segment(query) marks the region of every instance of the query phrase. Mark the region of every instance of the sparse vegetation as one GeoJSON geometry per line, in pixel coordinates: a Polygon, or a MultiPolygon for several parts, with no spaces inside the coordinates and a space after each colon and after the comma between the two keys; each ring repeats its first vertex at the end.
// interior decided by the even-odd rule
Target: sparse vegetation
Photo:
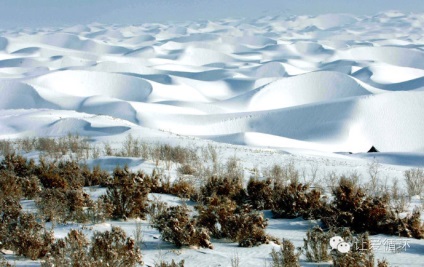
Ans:
{"type": "Polygon", "coordinates": [[[81,231],[77,230],[71,230],[65,238],[57,240],[53,245],[47,258],[41,267],[66,266],[86,266],[91,267],[114,266],[130,267],[138,264],[142,264],[142,258],[140,249],[135,244],[134,240],[126,237],[125,231],[118,227],[112,227],[111,231],[99,232],[95,232],[90,243],[81,231]]]}
{"type": "Polygon", "coordinates": [[[306,235],[306,238],[304,238],[304,242],[303,251],[306,257],[309,262],[322,262],[327,261],[332,258],[329,253],[329,243],[332,236],[332,231],[328,232],[324,232],[323,229],[318,226],[316,226],[309,230],[306,235]]]}
{"type": "Polygon", "coordinates": [[[339,252],[338,250],[332,250],[333,266],[336,267],[370,267],[374,266],[374,255],[372,250],[370,241],[367,233],[355,236],[348,229],[343,229],[341,233],[337,233],[342,237],[346,243],[350,244],[350,250],[346,253],[339,252]]]}
{"type": "Polygon", "coordinates": [[[401,219],[398,214],[393,211],[390,205],[389,196],[387,195],[376,197],[367,196],[362,188],[353,181],[345,177],[341,177],[338,186],[333,189],[334,198],[329,207],[324,210],[322,219],[325,224],[330,227],[349,227],[356,232],[362,233],[369,232],[373,234],[382,233],[392,235],[398,235],[407,237],[424,238],[424,226],[419,219],[420,215],[419,211],[416,211],[411,215],[401,219]]]}
{"type": "Polygon", "coordinates": [[[412,169],[405,171],[404,175],[405,177],[405,183],[406,181],[408,195],[411,197],[417,195],[419,196],[423,193],[424,189],[424,171],[421,169],[412,169]]]}
{"type": "Polygon", "coordinates": [[[279,252],[273,248],[270,254],[272,259],[271,264],[272,267],[300,267],[299,258],[300,254],[299,252],[295,252],[295,248],[293,244],[288,240],[284,239],[279,252]]]}
{"type": "Polygon", "coordinates": [[[155,263],[154,267],[184,267],[184,265],[185,261],[183,260],[181,260],[181,261],[177,263],[173,260],[169,263],[164,261],[160,261],[159,263],[155,263]]]}
{"type": "MultiPolygon", "coordinates": [[[[330,173],[332,199],[322,198],[323,189],[310,188],[308,184],[300,184],[300,175],[292,162],[284,166],[276,165],[263,172],[264,178],[256,168],[255,175],[248,181],[247,186],[243,183],[244,171],[238,159],[232,156],[224,165],[219,163],[218,154],[215,147],[202,148],[203,158],[212,161],[213,169],[201,165],[195,149],[162,145],[148,145],[129,135],[121,152],[108,147],[106,152],[113,155],[138,156],[149,157],[158,167],[149,175],[142,172],[132,172],[126,167],[117,167],[111,175],[97,166],[92,169],[76,161],[76,157],[71,157],[63,161],[55,161],[49,152],[36,163],[14,153],[5,155],[0,164],[0,198],[3,212],[1,216],[0,239],[4,248],[11,249],[17,254],[35,259],[50,255],[45,264],[60,264],[70,260],[77,262],[75,251],[84,250],[85,256],[80,253],[81,258],[90,257],[94,240],[89,242],[76,232],[69,232],[75,236],[53,244],[52,233],[45,230],[43,222],[64,223],[71,221],[82,223],[87,222],[98,223],[110,218],[114,219],[145,218],[149,214],[151,224],[159,230],[163,240],[174,243],[177,247],[188,246],[213,248],[210,237],[229,239],[244,247],[255,246],[272,241],[280,242],[265,233],[267,222],[261,211],[270,208],[276,218],[290,218],[321,219],[327,227],[346,227],[358,233],[379,233],[419,238],[424,238],[424,227],[418,210],[405,217],[398,216],[404,209],[406,201],[395,180],[390,194],[382,187],[387,194],[370,194],[370,184],[359,185],[359,174],[338,177],[335,173],[330,173]],[[187,206],[169,207],[162,201],[148,201],[148,192],[172,194],[184,199],[190,199],[198,202],[194,217],[187,206]],[[19,204],[20,198],[35,199],[38,215],[23,213],[19,204]],[[106,194],[94,201],[83,190],[83,186],[98,186],[107,188],[106,194]],[[168,170],[172,164],[180,176],[171,183],[170,175],[165,175],[164,168],[168,170]],[[19,229],[18,234],[12,237],[11,228],[19,229]],[[74,252],[63,252],[73,246],[74,252]],[[75,243],[79,237],[82,244],[75,243]]],[[[57,145],[64,148],[60,153],[73,153],[86,149],[86,145],[77,143],[85,139],[68,137],[62,141],[36,140],[7,141],[1,145],[13,152],[30,151],[38,144],[47,151],[49,147],[57,145]]],[[[304,240],[303,250],[308,261],[320,262],[329,260],[328,247],[329,233],[317,227],[310,230],[304,240]]],[[[421,169],[412,169],[404,172],[409,196],[422,194],[421,179],[423,175],[421,169]]],[[[333,260],[340,266],[353,266],[354,262],[364,266],[371,262],[372,256],[353,254],[349,257],[333,256],[333,260]]],[[[284,250],[284,245],[282,251],[273,251],[273,267],[289,258],[291,266],[297,266],[298,253],[291,249],[284,250]]],[[[121,243],[133,249],[142,243],[141,224],[138,220],[134,234],[135,240],[121,238],[121,243]]],[[[380,183],[378,165],[370,164],[371,183],[380,183]]],[[[185,261],[168,263],[161,261],[158,266],[183,266],[185,261]]],[[[231,265],[240,265],[239,259],[233,258],[231,265]]],[[[311,174],[312,180],[316,179],[316,169],[311,174]]],[[[386,266],[387,262],[381,261],[378,266],[386,266]]],[[[307,181],[304,170],[303,181],[307,181]]]]}
{"type": "Polygon", "coordinates": [[[146,175],[139,173],[136,174],[131,172],[126,168],[122,169],[118,167],[114,170],[113,181],[108,187],[106,194],[103,198],[104,203],[110,204],[112,218],[117,219],[138,218],[145,218],[147,211],[147,196],[151,189],[144,183],[143,179],[146,175]]]}
{"type": "Polygon", "coordinates": [[[178,247],[187,246],[195,246],[209,248],[213,248],[213,247],[210,241],[209,231],[198,224],[196,219],[190,217],[188,208],[185,206],[172,206],[157,214],[153,221],[152,225],[160,231],[162,239],[173,243],[178,247]]]}
{"type": "Polygon", "coordinates": [[[6,249],[14,250],[17,255],[22,255],[34,259],[38,259],[44,257],[50,249],[50,246],[53,241],[53,234],[45,230],[44,226],[38,221],[35,215],[22,212],[21,207],[17,200],[9,197],[7,198],[0,199],[1,203],[0,204],[2,212],[0,215],[0,239],[1,245],[6,249]]]}

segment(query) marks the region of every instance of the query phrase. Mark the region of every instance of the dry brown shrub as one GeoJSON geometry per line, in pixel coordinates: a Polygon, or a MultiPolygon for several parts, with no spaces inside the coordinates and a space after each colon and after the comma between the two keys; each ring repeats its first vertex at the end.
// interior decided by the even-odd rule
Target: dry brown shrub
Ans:
{"type": "Polygon", "coordinates": [[[180,175],[192,175],[196,174],[196,169],[190,165],[186,164],[181,166],[177,169],[177,170],[180,175]]]}
{"type": "Polygon", "coordinates": [[[224,238],[229,237],[225,228],[226,223],[228,219],[232,216],[237,208],[236,203],[228,198],[224,197],[213,196],[208,199],[206,203],[196,206],[198,213],[198,220],[199,224],[205,227],[210,231],[212,236],[216,238],[224,238]]]}
{"type": "Polygon", "coordinates": [[[99,232],[95,232],[92,238],[91,247],[89,253],[94,264],[94,266],[126,266],[130,267],[135,266],[138,264],[143,264],[142,259],[141,251],[136,245],[134,240],[126,236],[125,232],[119,227],[112,227],[111,231],[99,232]]]}
{"type": "Polygon", "coordinates": [[[6,170],[9,172],[13,173],[17,176],[22,177],[27,177],[33,174],[35,168],[35,164],[33,160],[27,161],[27,159],[20,155],[14,154],[7,154],[0,164],[0,170],[6,170]]]}
{"type": "Polygon", "coordinates": [[[191,197],[197,194],[196,189],[194,186],[193,182],[186,178],[180,177],[172,184],[171,193],[172,194],[177,196],[181,198],[188,199],[193,198],[191,197]]]}
{"type": "Polygon", "coordinates": [[[303,252],[304,252],[306,257],[309,262],[322,262],[327,261],[331,259],[329,252],[329,243],[332,236],[333,238],[333,231],[328,232],[324,232],[323,229],[318,226],[314,227],[307,232],[306,237],[304,240],[303,252]]]}
{"type": "Polygon", "coordinates": [[[102,267],[107,266],[124,267],[133,267],[139,264],[143,264],[140,250],[135,244],[134,240],[126,237],[125,231],[118,227],[112,227],[111,231],[99,232],[95,232],[90,243],[85,236],[80,230],[71,230],[65,238],[57,240],[53,246],[50,253],[46,259],[42,264],[42,267],[67,266],[92,267],[102,267]]]}
{"type": "Polygon", "coordinates": [[[323,214],[322,220],[328,227],[349,227],[353,230],[360,233],[368,232],[372,234],[376,234],[380,233],[392,235],[398,235],[407,237],[424,238],[424,227],[419,219],[420,215],[419,211],[416,211],[411,215],[401,219],[398,214],[393,211],[390,205],[390,199],[388,195],[371,197],[366,195],[361,187],[357,185],[349,179],[342,177],[339,182],[339,185],[333,189],[334,200],[332,202],[330,207],[323,214]]]}
{"type": "Polygon", "coordinates": [[[247,186],[247,192],[250,205],[255,209],[259,210],[270,209],[272,208],[273,200],[273,190],[271,186],[272,184],[271,180],[269,179],[262,181],[255,179],[250,179],[247,186]]]}
{"type": "Polygon", "coordinates": [[[272,259],[271,264],[272,267],[300,267],[299,259],[300,253],[296,253],[295,251],[295,247],[294,246],[289,240],[283,239],[283,242],[281,246],[280,251],[276,251],[274,248],[270,254],[272,259]]]}
{"type": "Polygon", "coordinates": [[[84,186],[94,186],[98,185],[102,186],[106,186],[111,182],[111,178],[108,172],[104,170],[101,169],[99,165],[93,167],[93,170],[90,170],[87,165],[83,166],[81,171],[84,178],[84,186]]]}
{"type": "Polygon", "coordinates": [[[294,182],[288,185],[284,185],[280,183],[274,183],[273,196],[272,205],[273,203],[272,212],[276,218],[291,218],[302,217],[306,219],[313,219],[321,217],[321,210],[325,208],[325,203],[321,199],[321,195],[320,191],[314,189],[310,189],[308,185],[304,185],[300,183],[294,182]]]}
{"type": "Polygon", "coordinates": [[[237,202],[237,204],[242,204],[246,201],[247,197],[247,193],[243,187],[242,182],[237,176],[232,178],[226,177],[213,176],[208,178],[206,182],[200,189],[200,195],[199,197],[201,202],[207,201],[207,198],[214,196],[221,196],[226,197],[237,202]]]}
{"type": "Polygon", "coordinates": [[[138,218],[136,217],[145,218],[147,211],[148,192],[150,192],[150,188],[144,183],[143,174],[139,173],[139,174],[132,173],[127,169],[116,168],[114,172],[114,176],[112,184],[108,186],[107,192],[103,199],[106,204],[111,204],[113,208],[112,213],[112,218],[117,219],[138,218]]]}
{"type": "Polygon", "coordinates": [[[218,238],[228,238],[239,243],[240,246],[245,247],[250,247],[270,242],[273,238],[267,235],[264,230],[267,225],[267,221],[260,212],[251,209],[250,205],[237,206],[235,201],[225,197],[214,196],[207,199],[207,203],[196,206],[199,214],[197,219],[199,224],[205,227],[209,230],[213,237],[218,238]]]}
{"type": "Polygon", "coordinates": [[[32,214],[20,213],[17,218],[11,219],[7,222],[7,227],[11,230],[7,233],[6,240],[8,249],[14,250],[16,254],[25,256],[34,260],[44,257],[47,254],[54,239],[52,232],[47,232],[41,224],[37,221],[36,217],[32,214]]]}
{"type": "Polygon", "coordinates": [[[90,206],[91,202],[89,195],[85,193],[82,189],[76,190],[69,190],[57,189],[45,189],[39,194],[39,198],[36,200],[36,204],[41,214],[47,221],[63,223],[67,221],[86,222],[88,219],[88,215],[85,209],[86,207],[90,206]]]}
{"type": "Polygon", "coordinates": [[[336,267],[374,267],[374,256],[368,234],[360,234],[356,236],[351,233],[348,229],[344,229],[339,235],[343,238],[345,242],[350,243],[351,247],[350,251],[346,253],[342,253],[337,250],[332,250],[333,266],[336,267]]]}
{"type": "Polygon", "coordinates": [[[154,267],[184,267],[184,265],[185,261],[183,260],[181,260],[181,261],[177,263],[173,260],[169,263],[164,261],[160,261],[159,263],[155,263],[154,267]]]}
{"type": "Polygon", "coordinates": [[[210,241],[209,231],[205,228],[200,226],[195,219],[189,217],[189,209],[185,206],[172,206],[174,207],[169,207],[164,211],[158,214],[153,220],[153,227],[157,228],[161,234],[161,238],[165,241],[173,242],[177,247],[188,246],[198,246],[212,249],[213,247],[210,241]]]}
{"type": "Polygon", "coordinates": [[[21,185],[19,183],[19,179],[14,173],[7,171],[3,170],[1,171],[0,172],[0,198],[5,198],[10,196],[19,200],[22,196],[23,194],[21,185]]]}

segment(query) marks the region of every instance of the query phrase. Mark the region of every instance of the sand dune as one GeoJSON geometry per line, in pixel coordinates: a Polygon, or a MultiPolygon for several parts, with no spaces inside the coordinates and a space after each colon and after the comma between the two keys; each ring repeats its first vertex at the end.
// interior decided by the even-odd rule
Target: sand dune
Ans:
{"type": "Polygon", "coordinates": [[[233,98],[225,103],[230,106],[240,104],[250,111],[257,110],[261,110],[276,109],[302,105],[325,101],[331,101],[337,99],[371,94],[363,88],[351,78],[347,75],[336,72],[312,72],[289,78],[284,78],[249,92],[244,95],[233,98]]]}
{"type": "Polygon", "coordinates": [[[68,94],[78,96],[83,96],[104,95],[128,101],[143,101],[148,97],[152,90],[150,83],[146,82],[145,80],[130,76],[117,74],[89,71],[81,71],[66,70],[51,73],[28,81],[31,84],[68,94]]]}
{"type": "Polygon", "coordinates": [[[370,16],[355,17],[347,14],[330,14],[317,16],[267,17],[249,20],[225,19],[217,21],[199,21],[170,25],[157,23],[153,24],[112,26],[97,23],[60,28],[5,30],[0,38],[0,136],[43,135],[61,135],[73,130],[91,136],[118,135],[137,128],[169,131],[177,134],[195,136],[216,141],[249,146],[272,147],[339,152],[344,151],[363,152],[373,145],[384,152],[424,153],[424,109],[424,62],[423,15],[388,12],[370,16]]]}

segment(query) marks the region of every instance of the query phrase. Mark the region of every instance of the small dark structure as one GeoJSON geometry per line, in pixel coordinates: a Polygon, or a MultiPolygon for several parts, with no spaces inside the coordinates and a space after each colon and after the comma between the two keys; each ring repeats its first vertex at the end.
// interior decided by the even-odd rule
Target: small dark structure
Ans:
{"type": "Polygon", "coordinates": [[[372,153],[379,152],[374,146],[372,146],[367,153],[372,153]]]}

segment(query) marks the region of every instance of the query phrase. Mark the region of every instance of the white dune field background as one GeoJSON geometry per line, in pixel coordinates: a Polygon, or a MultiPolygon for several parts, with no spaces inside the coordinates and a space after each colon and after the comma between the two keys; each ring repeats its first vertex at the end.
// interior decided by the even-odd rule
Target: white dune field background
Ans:
{"type": "MultiPolygon", "coordinates": [[[[105,25],[96,23],[65,28],[49,28],[0,30],[0,139],[11,139],[36,136],[56,137],[74,133],[90,137],[94,144],[122,142],[129,133],[143,141],[200,146],[212,144],[218,146],[224,159],[236,155],[244,165],[247,179],[251,168],[293,161],[302,169],[319,164],[321,176],[333,170],[343,174],[355,169],[366,181],[368,164],[374,159],[381,163],[381,176],[402,179],[404,169],[424,166],[424,13],[385,12],[370,16],[356,16],[345,14],[332,14],[315,16],[263,17],[256,19],[230,19],[195,21],[173,24],[147,23],[139,25],[105,25]],[[373,145],[380,153],[366,154],[373,145]]],[[[141,248],[146,266],[151,266],[159,254],[166,259],[185,259],[187,266],[231,266],[230,262],[235,253],[239,255],[242,266],[262,266],[274,244],[251,248],[238,248],[236,243],[214,241],[215,250],[184,248],[177,253],[172,245],[157,239],[159,233],[142,222],[147,248],[141,248]]],[[[292,240],[296,246],[301,246],[310,222],[302,220],[276,220],[270,218],[267,230],[271,235],[292,240]]],[[[409,239],[410,249],[397,255],[383,250],[375,250],[376,258],[386,258],[392,266],[422,266],[424,259],[424,241],[409,239]]],[[[124,162],[134,170],[152,171],[154,163],[133,158],[105,158],[93,160],[89,164],[100,164],[107,168],[124,162]]],[[[112,224],[120,225],[130,234],[135,222],[108,222],[92,227],[104,230],[112,224]]],[[[38,266],[39,262],[16,258],[17,266],[38,266]]],[[[63,237],[72,226],[56,228],[55,236],[63,237]]],[[[181,203],[179,199],[169,196],[161,196],[171,203],[181,203]]],[[[303,266],[316,266],[303,260],[303,266]]]]}

